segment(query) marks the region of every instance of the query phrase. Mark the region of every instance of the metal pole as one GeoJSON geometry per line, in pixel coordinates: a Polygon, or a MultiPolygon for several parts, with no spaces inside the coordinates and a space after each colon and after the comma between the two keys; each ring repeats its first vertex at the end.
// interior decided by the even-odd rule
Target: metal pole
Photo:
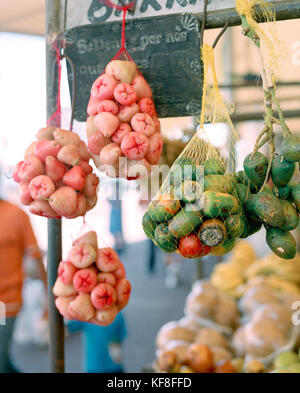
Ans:
{"type": "MultiPolygon", "coordinates": [[[[56,309],[52,289],[57,276],[58,265],[61,260],[62,256],[61,227],[61,219],[48,219],[48,240],[47,263],[48,296],[49,300],[48,306],[49,322],[49,334],[50,370],[54,373],[64,373],[64,328],[63,319],[56,309]]],[[[59,0],[46,0],[46,68],[47,98],[47,118],[50,118],[52,114],[56,111],[56,106],[58,94],[58,75],[56,63],[56,54],[51,45],[52,40],[61,32],[60,23],[61,5],[59,0]]],[[[55,126],[60,126],[60,119],[56,119],[55,126]]]]}

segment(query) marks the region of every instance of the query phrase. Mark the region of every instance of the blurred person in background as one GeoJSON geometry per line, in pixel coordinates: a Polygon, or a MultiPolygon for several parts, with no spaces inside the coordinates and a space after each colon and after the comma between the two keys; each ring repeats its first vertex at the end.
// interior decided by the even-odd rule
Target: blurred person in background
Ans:
{"type": "MultiPolygon", "coordinates": [[[[39,277],[47,289],[46,280],[46,274],[41,255],[29,218],[24,211],[12,204],[0,198],[0,301],[3,306],[4,303],[5,315],[4,325],[0,325],[0,373],[13,373],[18,372],[11,362],[9,353],[12,336],[16,318],[22,306],[22,289],[24,280],[23,263],[23,258],[27,256],[35,260],[37,267],[39,277]]],[[[44,318],[48,317],[45,309],[44,318]]]]}
{"type": "Polygon", "coordinates": [[[116,317],[113,323],[104,327],[90,323],[78,321],[72,321],[68,322],[68,330],[71,332],[81,331],[83,334],[84,362],[83,367],[86,373],[124,373],[122,354],[122,345],[127,335],[126,323],[122,313],[119,312],[116,317]]]}

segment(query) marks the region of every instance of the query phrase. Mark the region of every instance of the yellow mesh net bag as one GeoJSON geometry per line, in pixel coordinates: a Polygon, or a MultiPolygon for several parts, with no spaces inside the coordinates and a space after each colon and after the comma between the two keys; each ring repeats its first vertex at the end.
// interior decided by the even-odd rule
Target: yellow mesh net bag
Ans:
{"type": "Polygon", "coordinates": [[[243,236],[245,231],[244,214],[236,189],[237,180],[235,174],[229,172],[228,168],[232,167],[234,157],[230,155],[227,159],[223,159],[219,151],[209,142],[204,123],[210,123],[217,127],[217,123],[225,123],[227,126],[229,143],[234,144],[237,136],[230,118],[233,107],[225,101],[219,91],[215,66],[213,48],[205,44],[202,48],[202,57],[204,70],[203,83],[202,112],[199,120],[200,126],[190,141],[171,167],[167,177],[156,196],[149,205],[142,222],[145,234],[162,250],[169,253],[176,252],[187,258],[198,258],[210,253],[221,255],[230,251],[233,247],[236,238],[243,236]]]}

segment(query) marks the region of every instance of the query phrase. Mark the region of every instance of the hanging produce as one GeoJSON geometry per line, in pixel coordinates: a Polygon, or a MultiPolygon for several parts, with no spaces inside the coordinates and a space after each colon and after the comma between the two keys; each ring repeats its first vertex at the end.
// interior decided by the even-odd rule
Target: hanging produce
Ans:
{"type": "Polygon", "coordinates": [[[261,75],[264,95],[265,125],[256,142],[252,153],[247,156],[244,161],[244,171],[239,173],[238,177],[239,185],[238,191],[249,221],[250,233],[263,224],[266,229],[266,242],[273,252],[278,256],[285,259],[291,259],[295,257],[296,251],[296,242],[290,231],[298,227],[299,219],[299,184],[291,181],[295,171],[296,163],[300,161],[300,136],[292,135],[285,121],[281,107],[277,98],[275,85],[278,51],[281,45],[274,35],[268,35],[262,27],[256,22],[255,5],[259,4],[263,9],[266,23],[275,21],[275,15],[270,4],[246,0],[236,0],[236,7],[242,21],[243,34],[250,38],[256,49],[261,68],[261,75]],[[281,146],[275,146],[274,137],[274,124],[280,125],[283,139],[281,146]],[[259,151],[267,142],[269,146],[270,160],[259,151]],[[271,176],[274,185],[272,190],[267,184],[271,176]]]}
{"type": "Polygon", "coordinates": [[[73,319],[96,324],[102,326],[106,326],[112,323],[115,319],[119,311],[123,309],[127,304],[130,297],[131,287],[130,283],[126,278],[126,274],[125,269],[117,254],[112,248],[108,247],[98,249],[97,236],[95,231],[90,231],[75,240],[66,260],[60,262],[58,270],[58,276],[55,284],[53,288],[53,292],[56,297],[55,304],[61,315],[68,319],[73,319]]]}
{"type": "Polygon", "coordinates": [[[29,206],[29,211],[34,214],[49,218],[57,218],[61,217],[74,218],[85,215],[87,211],[93,208],[97,201],[97,189],[99,182],[98,178],[93,172],[93,168],[89,165],[90,155],[87,149],[85,142],[80,139],[78,135],[71,131],[64,130],[56,127],[47,127],[39,130],[36,136],[37,141],[34,141],[25,151],[24,160],[18,163],[14,169],[12,177],[19,185],[19,192],[20,200],[23,205],[29,206]]]}
{"type": "Polygon", "coordinates": [[[150,170],[152,165],[157,165],[162,151],[163,142],[160,132],[160,123],[155,108],[151,88],[141,74],[125,47],[125,28],[126,12],[132,5],[121,7],[116,6],[110,2],[106,3],[111,6],[123,10],[122,43],[121,48],[110,63],[106,66],[105,70],[94,82],[91,89],[91,94],[87,109],[88,116],[87,127],[88,146],[97,167],[101,170],[105,171],[108,176],[113,178],[122,177],[130,180],[145,176],[150,170]]]}

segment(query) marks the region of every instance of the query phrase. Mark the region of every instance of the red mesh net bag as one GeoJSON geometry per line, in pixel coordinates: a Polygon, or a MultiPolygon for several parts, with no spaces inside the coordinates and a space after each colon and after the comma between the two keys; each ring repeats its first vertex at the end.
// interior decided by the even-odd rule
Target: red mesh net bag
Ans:
{"type": "Polygon", "coordinates": [[[87,121],[87,129],[88,147],[96,165],[101,171],[105,171],[108,176],[113,178],[122,177],[131,180],[147,175],[153,165],[158,164],[162,150],[163,142],[160,130],[160,123],[156,112],[151,89],[134,62],[125,47],[125,30],[126,12],[133,6],[133,2],[123,7],[116,6],[109,1],[104,1],[111,6],[123,10],[123,19],[121,48],[111,61],[107,65],[104,71],[94,82],[91,89],[91,94],[87,109],[88,116],[87,121]]]}

